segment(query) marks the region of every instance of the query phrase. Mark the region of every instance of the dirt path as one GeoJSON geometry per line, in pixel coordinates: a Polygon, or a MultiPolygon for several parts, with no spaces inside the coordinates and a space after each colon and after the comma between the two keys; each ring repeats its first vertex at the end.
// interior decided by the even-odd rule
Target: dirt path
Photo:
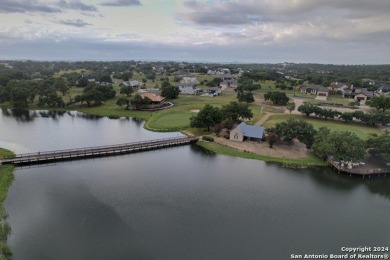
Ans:
{"type": "Polygon", "coordinates": [[[227,146],[240,151],[246,151],[265,156],[278,158],[301,159],[307,158],[309,152],[304,144],[297,142],[291,145],[279,144],[273,146],[273,148],[269,148],[268,142],[261,141],[263,142],[247,141],[241,142],[229,140],[222,138],[215,137],[214,141],[222,145],[227,146]]]}
{"type": "Polygon", "coordinates": [[[268,119],[270,116],[274,114],[275,113],[269,113],[267,112],[259,121],[255,123],[256,126],[260,126],[264,124],[268,119]]]}

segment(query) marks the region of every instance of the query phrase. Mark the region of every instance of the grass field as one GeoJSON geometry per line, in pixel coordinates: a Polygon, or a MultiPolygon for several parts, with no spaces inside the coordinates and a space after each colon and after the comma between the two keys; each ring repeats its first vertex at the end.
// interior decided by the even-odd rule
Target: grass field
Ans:
{"type": "Polygon", "coordinates": [[[271,127],[278,123],[286,120],[289,118],[300,119],[304,119],[310,123],[312,123],[316,129],[323,127],[327,127],[333,131],[349,131],[356,134],[356,135],[364,140],[368,138],[370,133],[382,133],[379,129],[358,123],[347,123],[339,121],[327,120],[315,118],[301,117],[303,116],[286,115],[273,115],[265,122],[264,127],[271,127]]]}

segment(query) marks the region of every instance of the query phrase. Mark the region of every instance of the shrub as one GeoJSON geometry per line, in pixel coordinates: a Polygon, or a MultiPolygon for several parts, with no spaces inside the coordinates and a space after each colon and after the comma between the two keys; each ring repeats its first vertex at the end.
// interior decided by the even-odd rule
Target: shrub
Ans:
{"type": "Polygon", "coordinates": [[[203,136],[203,140],[205,141],[214,142],[214,138],[210,136],[203,136]]]}

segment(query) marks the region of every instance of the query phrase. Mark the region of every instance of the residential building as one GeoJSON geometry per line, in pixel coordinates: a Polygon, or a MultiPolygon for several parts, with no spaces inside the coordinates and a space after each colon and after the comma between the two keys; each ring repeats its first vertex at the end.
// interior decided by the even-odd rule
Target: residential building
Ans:
{"type": "Polygon", "coordinates": [[[259,141],[263,139],[264,137],[265,128],[262,126],[257,126],[247,125],[244,121],[237,126],[237,127],[230,131],[230,140],[239,141],[243,141],[247,139],[251,140],[255,140],[259,141]]]}

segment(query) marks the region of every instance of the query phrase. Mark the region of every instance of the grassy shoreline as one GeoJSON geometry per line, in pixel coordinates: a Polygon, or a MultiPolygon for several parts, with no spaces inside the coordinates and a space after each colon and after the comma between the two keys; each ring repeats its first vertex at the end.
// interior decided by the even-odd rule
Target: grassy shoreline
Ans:
{"type": "MultiPolygon", "coordinates": [[[[192,104],[184,105],[182,100],[182,104],[177,108],[171,108],[171,109],[153,112],[126,110],[124,108],[107,106],[91,107],[77,107],[61,109],[56,109],[31,107],[30,110],[36,109],[69,111],[76,111],[83,112],[89,115],[113,117],[132,117],[145,120],[144,129],[156,132],[168,132],[179,131],[186,134],[199,136],[201,135],[208,134],[198,129],[190,128],[188,125],[184,124],[180,126],[168,127],[165,125],[156,125],[156,120],[182,112],[184,107],[186,111],[191,108],[196,108],[192,104]]],[[[294,159],[274,157],[269,157],[246,152],[242,152],[230,147],[227,147],[220,145],[217,148],[217,144],[207,145],[198,142],[200,146],[214,153],[236,157],[252,159],[278,163],[292,168],[297,167],[325,166],[325,164],[313,155],[305,159],[300,160],[294,159]]],[[[182,99],[194,99],[197,97],[185,97],[182,99]]],[[[263,115],[259,107],[257,113],[263,115]]],[[[260,119],[258,114],[256,119],[260,119]]]]}
{"type": "Polygon", "coordinates": [[[256,154],[249,152],[244,152],[236,150],[232,148],[221,145],[214,142],[208,142],[198,141],[197,144],[207,150],[215,153],[234,157],[238,157],[248,159],[253,159],[282,164],[284,166],[294,168],[304,168],[322,166],[326,166],[326,163],[313,155],[308,156],[306,159],[292,159],[286,158],[270,157],[256,154]]]}
{"type": "MultiPolygon", "coordinates": [[[[14,171],[14,165],[0,165],[0,259],[11,259],[12,254],[10,249],[7,243],[8,236],[11,230],[9,225],[6,221],[8,216],[6,212],[4,207],[4,203],[7,197],[8,191],[13,182],[14,178],[13,169],[14,171]]],[[[14,153],[4,148],[0,148],[0,158],[3,158],[5,156],[13,156],[14,153]]]]}

